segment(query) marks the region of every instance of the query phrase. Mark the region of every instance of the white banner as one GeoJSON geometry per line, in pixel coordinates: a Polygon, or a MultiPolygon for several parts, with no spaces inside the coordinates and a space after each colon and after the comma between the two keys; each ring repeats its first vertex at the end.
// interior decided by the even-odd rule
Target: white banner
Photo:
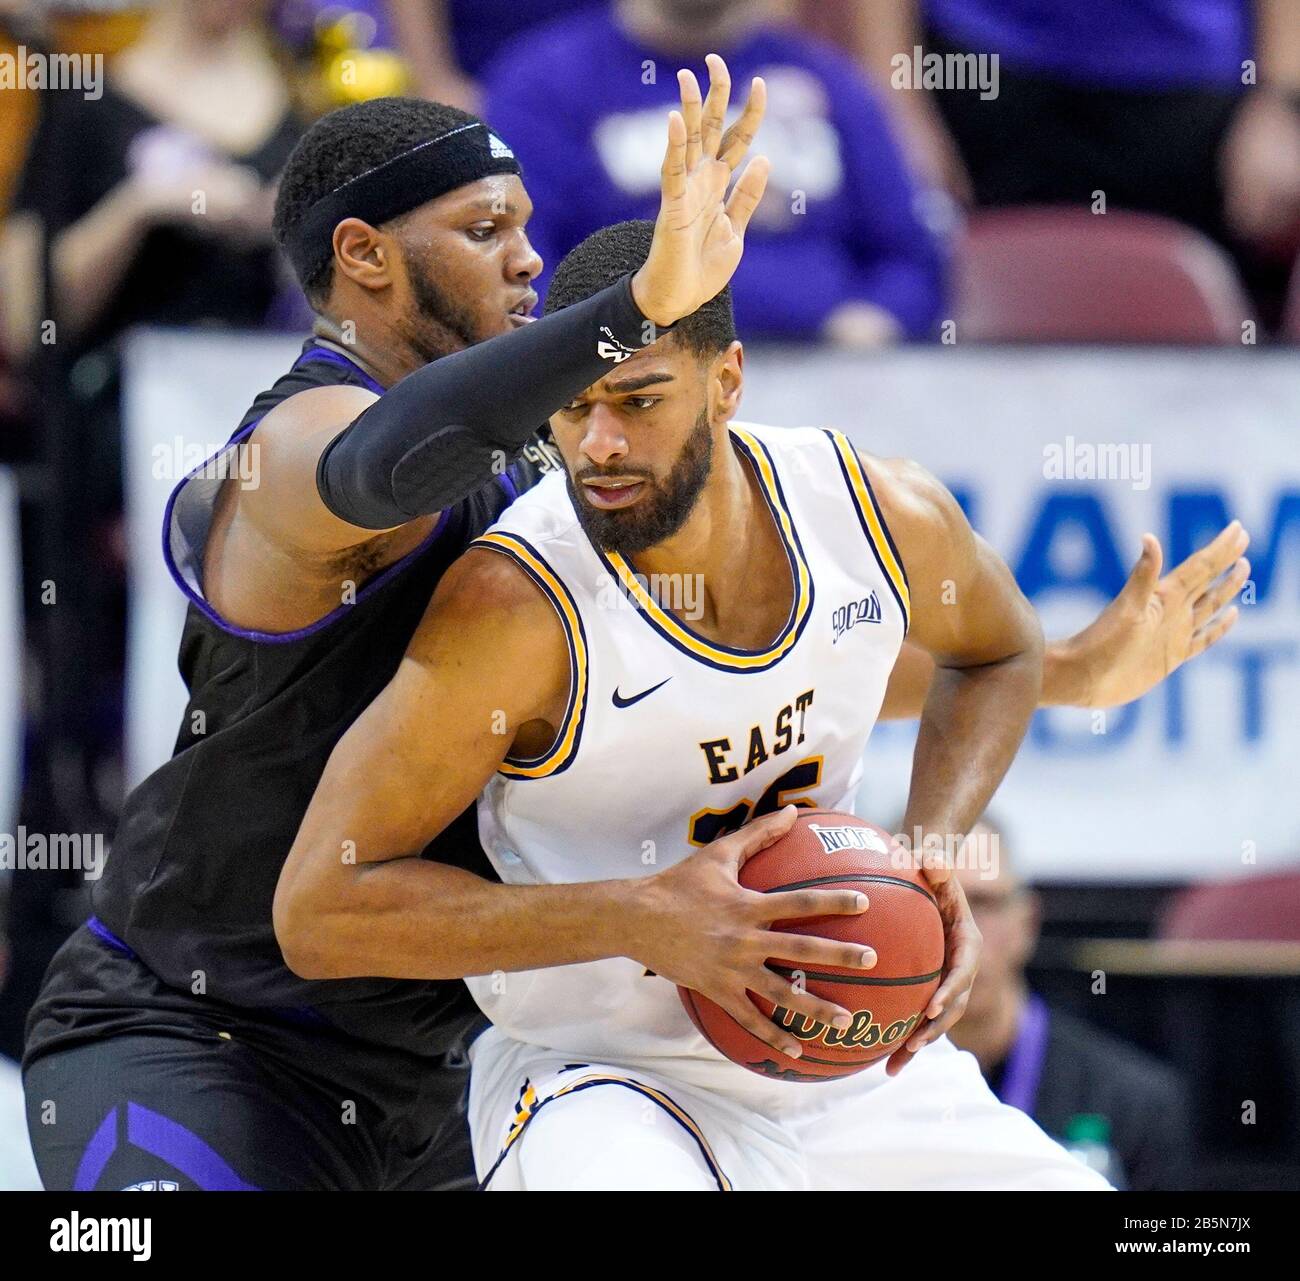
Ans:
{"type": "MultiPolygon", "coordinates": [[[[918,459],[960,494],[978,530],[1003,554],[1044,619],[1048,637],[1071,634],[1115,594],[1137,557],[1143,531],[1159,536],[1169,567],[1234,515],[1250,529],[1253,597],[1229,639],[1139,702],[1106,715],[1100,727],[1088,712],[1042,711],[993,808],[1006,821],[1008,847],[1026,872],[1045,879],[1218,877],[1274,869],[1300,861],[1300,362],[1292,352],[974,349],[902,350],[867,359],[828,355],[758,353],[748,366],[744,414],[771,422],[841,426],[863,450],[918,459]]],[[[882,726],[873,741],[862,811],[887,824],[896,820],[905,801],[912,732],[900,726],[882,726]]]]}
{"type": "MultiPolygon", "coordinates": [[[[981,533],[1006,557],[1053,635],[1066,635],[1088,620],[1120,588],[1149,529],[1160,537],[1170,566],[1233,515],[1252,531],[1253,598],[1230,639],[1146,698],[1097,722],[1089,712],[1042,712],[994,806],[1007,825],[1008,846],[1025,873],[1039,879],[1183,879],[1275,870],[1300,858],[1300,361],[1287,352],[913,348],[867,358],[815,351],[751,351],[742,417],[772,424],[841,426],[864,450],[915,457],[958,492],[981,533]]],[[[160,560],[162,506],[175,480],[228,438],[253,397],[293,362],[299,340],[150,331],[136,336],[128,363],[128,491],[132,555],[128,768],[133,783],[169,754],[185,699],[174,663],[184,604],[160,560]]],[[[862,811],[888,827],[898,822],[906,795],[912,729],[887,724],[873,738],[862,811]]]]}

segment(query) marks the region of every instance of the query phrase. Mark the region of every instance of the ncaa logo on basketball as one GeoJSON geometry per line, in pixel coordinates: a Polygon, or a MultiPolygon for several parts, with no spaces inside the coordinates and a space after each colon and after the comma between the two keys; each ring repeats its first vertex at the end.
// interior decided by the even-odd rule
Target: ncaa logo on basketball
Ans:
{"type": "Polygon", "coordinates": [[[882,612],[879,599],[874,589],[866,596],[859,600],[850,602],[835,609],[832,615],[833,644],[838,642],[842,635],[860,623],[880,624],[882,620],[882,612]]]}
{"type": "Polygon", "coordinates": [[[809,822],[807,829],[816,835],[824,851],[829,854],[845,850],[871,850],[883,854],[888,852],[888,846],[875,832],[868,828],[853,826],[825,826],[809,822]]]}

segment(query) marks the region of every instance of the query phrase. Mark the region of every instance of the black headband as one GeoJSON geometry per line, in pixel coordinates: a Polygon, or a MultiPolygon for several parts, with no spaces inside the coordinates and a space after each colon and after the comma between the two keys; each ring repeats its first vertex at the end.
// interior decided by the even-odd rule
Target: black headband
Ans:
{"type": "Polygon", "coordinates": [[[427,141],[342,184],[314,203],[286,238],[284,249],[300,278],[306,278],[324,253],[331,252],[333,229],[345,218],[356,217],[376,226],[465,184],[496,174],[521,174],[521,169],[511,149],[482,122],[474,122],[427,141]]]}

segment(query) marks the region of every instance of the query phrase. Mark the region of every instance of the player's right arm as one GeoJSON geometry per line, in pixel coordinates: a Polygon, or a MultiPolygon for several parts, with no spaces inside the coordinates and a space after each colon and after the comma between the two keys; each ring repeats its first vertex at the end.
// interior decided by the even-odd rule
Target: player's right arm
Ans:
{"type": "MultiPolygon", "coordinates": [[[[689,986],[721,1005],[765,1042],[788,1054],[800,1048],[793,1037],[761,1017],[745,991],[749,989],[829,1024],[848,1018],[846,1010],[808,994],[791,994],[788,984],[765,966],[772,949],[772,921],[864,911],[865,898],[853,891],[750,892],[739,885],[736,874],[746,858],[790,830],[794,808],[769,816],[651,876],[577,884],[505,885],[419,857],[424,847],[474,801],[521,733],[535,735],[561,720],[568,697],[569,657],[563,631],[549,602],[518,566],[496,552],[474,548],[447,572],[393,680],[339,741],[327,765],[280,877],[274,902],[275,932],[289,967],[304,978],[378,977],[444,979],[629,956],[664,978],[689,986]]],[[[781,956],[797,965],[863,967],[876,959],[859,947],[813,937],[781,935],[781,956]]]]}
{"type": "Polygon", "coordinates": [[[320,388],[295,395],[268,413],[249,440],[259,453],[259,484],[235,490],[234,522],[248,523],[271,552],[317,561],[456,504],[486,484],[553,413],[605,374],[622,353],[650,345],[659,332],[696,310],[728,285],[742,257],[745,231],[765,189],[769,165],[763,156],[750,161],[728,195],[730,180],[745,157],[765,111],[765,85],[757,78],[737,123],[723,133],[731,86],[724,61],[709,55],[710,89],[704,100],[693,73],[680,72],[681,110],[670,113],[661,181],[661,205],[647,261],[636,273],[591,297],[527,326],[431,362],[397,382],[382,397],[351,387],[320,388]]]}

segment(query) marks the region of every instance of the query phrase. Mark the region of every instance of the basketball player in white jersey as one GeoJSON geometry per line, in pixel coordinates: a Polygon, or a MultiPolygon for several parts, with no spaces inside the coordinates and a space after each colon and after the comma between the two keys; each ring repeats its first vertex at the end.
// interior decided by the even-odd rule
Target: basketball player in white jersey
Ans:
{"type": "MultiPolygon", "coordinates": [[[[1040,695],[1043,644],[1038,621],[1002,561],[974,535],[948,491],[914,464],[862,458],[838,432],[736,424],[744,357],[725,291],[652,346],[628,357],[551,420],[567,468],[521,498],[444,578],[397,677],[336,749],[287,865],[275,905],[289,964],[318,978],[310,933],[353,929],[359,964],[375,972],[369,928],[398,939],[423,974],[464,975],[493,1026],[475,1041],[470,1117],[479,1174],[489,1188],[1105,1187],[1104,1182],[987,1090],[975,1061],[941,1035],[960,1012],[976,939],[954,878],[935,884],[948,929],[947,982],[903,1052],[916,1065],[900,1076],[880,1063],[853,1077],[814,1085],[761,1077],[725,1060],[694,1030],[673,989],[685,966],[665,925],[689,888],[720,938],[713,996],[766,1042],[797,1058],[800,1044],[736,992],[737,983],[826,1024],[844,1026],[850,1012],[798,990],[757,961],[771,953],[760,926],[810,913],[797,895],[735,895],[740,851],[717,840],[757,817],[751,850],[789,828],[796,804],[852,809],[867,744],[905,635],[937,664],[921,724],[905,830],[956,836],[976,820],[1013,759],[1040,695]],[[481,839],[506,892],[449,867],[427,885],[440,901],[420,905],[365,871],[407,863],[478,794],[481,839]]],[[[652,225],[621,224],[587,240],[557,269],[547,308],[571,305],[642,266],[652,225]]],[[[799,939],[794,963],[872,967],[873,953],[823,939],[799,939]]],[[[864,910],[850,893],[821,903],[839,913],[864,910]]]]}

